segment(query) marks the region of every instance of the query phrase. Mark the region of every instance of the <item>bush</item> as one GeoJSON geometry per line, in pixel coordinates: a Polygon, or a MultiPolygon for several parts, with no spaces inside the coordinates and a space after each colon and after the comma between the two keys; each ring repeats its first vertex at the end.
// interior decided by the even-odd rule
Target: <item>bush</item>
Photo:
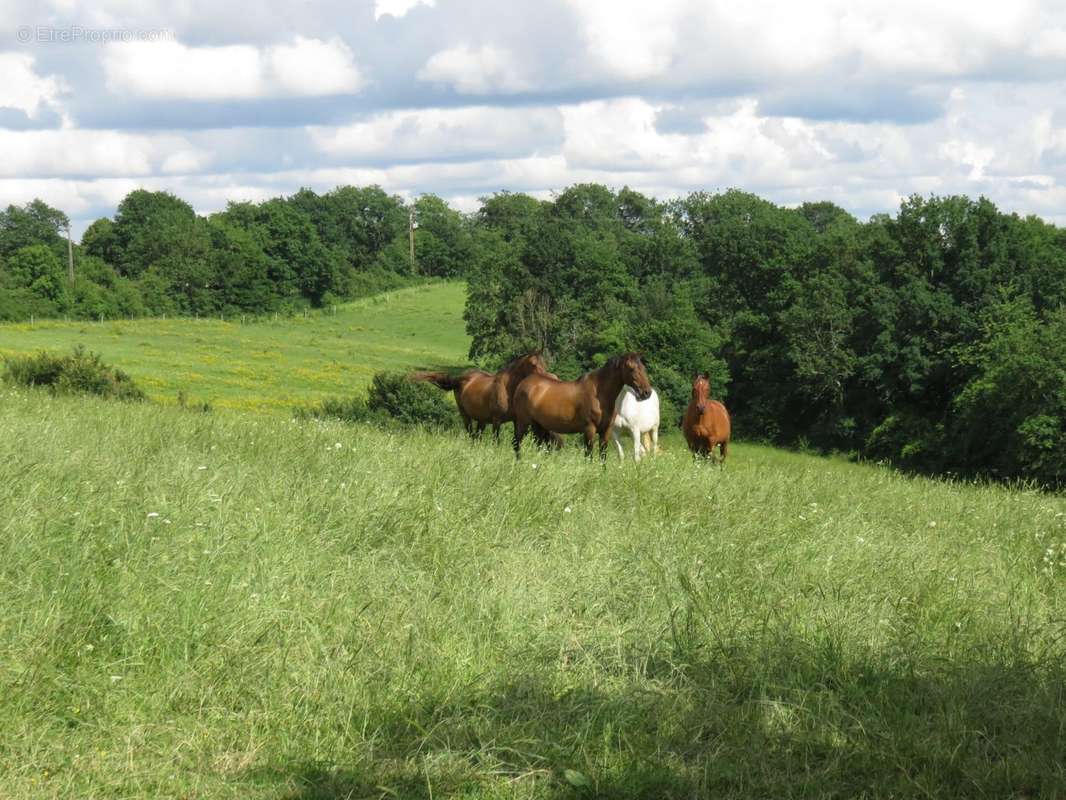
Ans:
{"type": "Polygon", "coordinates": [[[436,429],[454,428],[458,421],[458,415],[453,403],[446,394],[429,384],[412,382],[403,372],[378,372],[374,376],[366,398],[330,398],[313,407],[296,409],[297,417],[321,419],[331,418],[350,423],[370,423],[390,427],[426,427],[436,429]]]}
{"type": "Polygon", "coordinates": [[[47,387],[53,394],[92,394],[113,399],[128,401],[142,401],[147,398],[129,375],[118,369],[104,364],[99,355],[77,346],[71,355],[60,355],[42,351],[35,354],[10,358],[5,363],[3,377],[5,383],[22,386],[47,387]]]}
{"type": "Polygon", "coordinates": [[[412,382],[404,373],[380,372],[374,375],[368,394],[367,405],[371,412],[385,414],[405,426],[419,425],[440,428],[454,427],[457,420],[457,412],[453,402],[440,390],[426,383],[412,382]]]}

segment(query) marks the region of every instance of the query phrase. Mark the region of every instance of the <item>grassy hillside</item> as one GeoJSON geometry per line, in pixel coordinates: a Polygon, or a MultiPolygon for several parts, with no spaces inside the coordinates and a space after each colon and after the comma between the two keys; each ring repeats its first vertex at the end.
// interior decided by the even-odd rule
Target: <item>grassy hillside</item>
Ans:
{"type": "Polygon", "coordinates": [[[515,461],[506,449],[446,436],[402,435],[267,416],[194,414],[171,408],[115,406],[6,391],[0,397],[0,791],[5,798],[153,797],[285,799],[388,797],[1055,797],[1066,793],[1061,747],[1065,727],[1066,498],[905,478],[893,472],[740,445],[725,471],[696,467],[678,450],[638,466],[589,466],[573,451],[515,461]]]}
{"type": "Polygon", "coordinates": [[[408,368],[428,364],[466,364],[469,341],[461,321],[466,289],[461,282],[414,287],[339,306],[335,314],[321,313],[309,317],[242,324],[238,321],[171,319],[151,319],[97,323],[53,321],[0,325],[0,356],[42,349],[69,349],[77,343],[103,355],[105,360],[129,372],[153,399],[174,403],[180,389],[191,398],[221,407],[288,413],[293,406],[324,397],[362,391],[376,370],[408,368]]]}

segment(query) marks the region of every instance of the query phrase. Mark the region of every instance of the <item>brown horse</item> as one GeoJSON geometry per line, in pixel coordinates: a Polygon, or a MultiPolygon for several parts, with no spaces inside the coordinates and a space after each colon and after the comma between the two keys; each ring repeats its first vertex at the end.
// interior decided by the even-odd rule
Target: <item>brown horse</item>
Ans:
{"type": "Polygon", "coordinates": [[[703,373],[698,373],[693,380],[691,398],[682,422],[682,430],[689,447],[695,456],[715,458],[714,450],[717,445],[720,452],[718,463],[722,464],[727,456],[731,430],[730,418],[727,410],[722,403],[709,399],[710,387],[708,376],[703,373]]]}
{"type": "Polygon", "coordinates": [[[515,358],[495,374],[478,369],[472,369],[455,376],[442,372],[422,372],[411,374],[410,379],[417,381],[427,381],[446,391],[452,391],[466,430],[474,438],[480,437],[487,424],[492,424],[494,440],[498,443],[500,425],[514,420],[511,408],[511,399],[518,384],[525,378],[534,374],[556,377],[548,373],[542,356],[539,351],[526,354],[515,358]]]}
{"type": "Polygon", "coordinates": [[[591,457],[594,438],[599,437],[601,461],[605,459],[607,441],[615,418],[617,397],[623,386],[629,385],[641,400],[648,398],[652,390],[642,357],[636,353],[628,353],[611,358],[602,368],[587,373],[575,381],[561,381],[542,375],[532,374],[519,384],[514,394],[512,405],[514,416],[514,451],[518,458],[522,440],[531,427],[538,436],[543,431],[555,434],[566,433],[583,433],[586,456],[591,457]]]}

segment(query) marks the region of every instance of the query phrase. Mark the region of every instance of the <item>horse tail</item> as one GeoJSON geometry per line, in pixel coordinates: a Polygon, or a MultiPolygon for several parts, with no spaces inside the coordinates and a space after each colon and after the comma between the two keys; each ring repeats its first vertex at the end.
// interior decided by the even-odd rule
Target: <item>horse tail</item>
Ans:
{"type": "Polygon", "coordinates": [[[454,390],[463,384],[468,376],[464,375],[454,376],[446,372],[417,372],[409,375],[409,380],[419,382],[428,382],[433,384],[439,388],[446,391],[454,390]]]}

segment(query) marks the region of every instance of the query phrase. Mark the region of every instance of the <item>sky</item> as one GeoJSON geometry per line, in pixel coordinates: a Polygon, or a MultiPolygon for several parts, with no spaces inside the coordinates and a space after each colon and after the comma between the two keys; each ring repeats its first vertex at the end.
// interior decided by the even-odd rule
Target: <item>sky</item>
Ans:
{"type": "Polygon", "coordinates": [[[861,218],[895,210],[911,193],[985,195],[1001,208],[1066,225],[1066,3],[1023,0],[821,0],[817,2],[686,0],[321,0],[258,0],[254,3],[192,0],[0,0],[0,167],[0,205],[41,198],[70,215],[76,236],[136,187],[172,191],[204,214],[224,208],[228,200],[260,200],[309,187],[321,192],[343,184],[376,184],[407,199],[431,191],[465,212],[478,208],[478,198],[505,189],[545,198],[578,181],[630,187],[663,199],[697,190],[743,189],[784,205],[829,199],[861,218]]]}

